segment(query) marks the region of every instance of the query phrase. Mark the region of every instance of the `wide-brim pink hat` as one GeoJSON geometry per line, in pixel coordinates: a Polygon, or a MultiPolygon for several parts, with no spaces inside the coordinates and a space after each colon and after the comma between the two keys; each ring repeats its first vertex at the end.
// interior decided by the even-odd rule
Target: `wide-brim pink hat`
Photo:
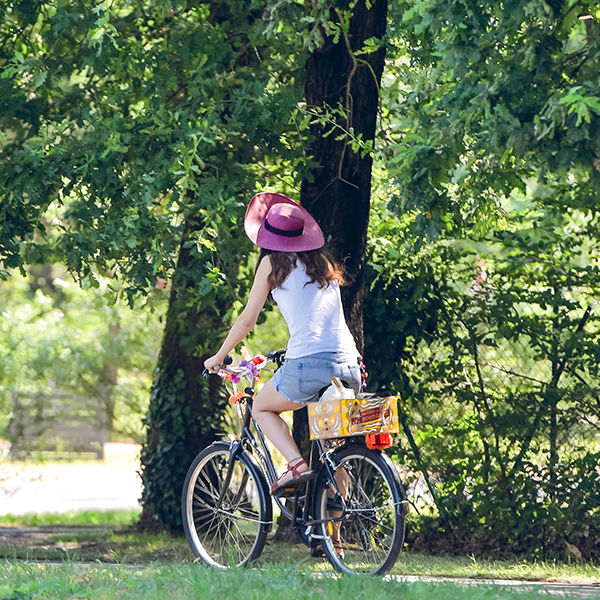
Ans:
{"type": "Polygon", "coordinates": [[[277,193],[263,192],[254,196],[248,206],[245,217],[244,226],[246,233],[252,242],[261,248],[278,251],[289,252],[298,252],[318,249],[324,245],[324,239],[321,229],[312,216],[301,206],[283,194],[277,193]]]}

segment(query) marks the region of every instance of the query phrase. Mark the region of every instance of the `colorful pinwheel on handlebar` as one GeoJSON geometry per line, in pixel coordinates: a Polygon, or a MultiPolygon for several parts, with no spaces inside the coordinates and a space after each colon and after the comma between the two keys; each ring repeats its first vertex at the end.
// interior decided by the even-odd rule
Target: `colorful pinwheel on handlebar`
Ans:
{"type": "Polygon", "coordinates": [[[260,381],[259,370],[266,366],[268,359],[264,356],[259,354],[249,361],[245,360],[241,361],[237,367],[230,367],[224,364],[217,374],[222,378],[230,382],[232,387],[229,398],[230,402],[235,403],[239,402],[244,395],[244,392],[238,392],[235,385],[241,382],[242,376],[251,384],[260,381]]]}

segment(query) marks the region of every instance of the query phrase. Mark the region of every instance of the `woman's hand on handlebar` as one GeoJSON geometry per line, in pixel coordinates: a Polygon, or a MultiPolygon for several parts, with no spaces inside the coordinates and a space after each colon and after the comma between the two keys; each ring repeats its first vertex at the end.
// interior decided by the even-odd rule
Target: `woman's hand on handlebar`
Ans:
{"type": "Polygon", "coordinates": [[[204,362],[205,369],[210,373],[217,374],[219,370],[225,366],[231,365],[233,360],[231,356],[227,355],[223,357],[219,354],[211,357],[204,362]]]}
{"type": "Polygon", "coordinates": [[[205,360],[204,365],[207,370],[211,373],[217,373],[220,369],[224,361],[224,357],[220,356],[218,354],[205,360]]]}

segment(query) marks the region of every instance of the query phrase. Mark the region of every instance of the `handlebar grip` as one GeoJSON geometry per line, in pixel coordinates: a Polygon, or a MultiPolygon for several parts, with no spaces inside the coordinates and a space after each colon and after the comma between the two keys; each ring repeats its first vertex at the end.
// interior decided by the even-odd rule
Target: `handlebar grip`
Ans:
{"type": "Polygon", "coordinates": [[[228,366],[232,364],[233,363],[233,359],[230,355],[226,355],[226,356],[223,361],[223,366],[228,366]]]}

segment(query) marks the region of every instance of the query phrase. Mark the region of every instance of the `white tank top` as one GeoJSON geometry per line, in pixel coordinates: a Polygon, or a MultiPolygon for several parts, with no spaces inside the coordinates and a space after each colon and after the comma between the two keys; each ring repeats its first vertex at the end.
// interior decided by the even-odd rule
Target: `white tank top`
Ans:
{"type": "Polygon", "coordinates": [[[272,290],[272,294],[288,327],[290,335],[286,352],[286,358],[297,358],[321,352],[340,352],[348,356],[349,360],[355,360],[359,355],[352,335],[349,330],[344,317],[339,287],[337,281],[330,282],[329,286],[320,288],[317,282],[310,283],[304,265],[298,260],[296,266],[281,287],[272,290]]]}

